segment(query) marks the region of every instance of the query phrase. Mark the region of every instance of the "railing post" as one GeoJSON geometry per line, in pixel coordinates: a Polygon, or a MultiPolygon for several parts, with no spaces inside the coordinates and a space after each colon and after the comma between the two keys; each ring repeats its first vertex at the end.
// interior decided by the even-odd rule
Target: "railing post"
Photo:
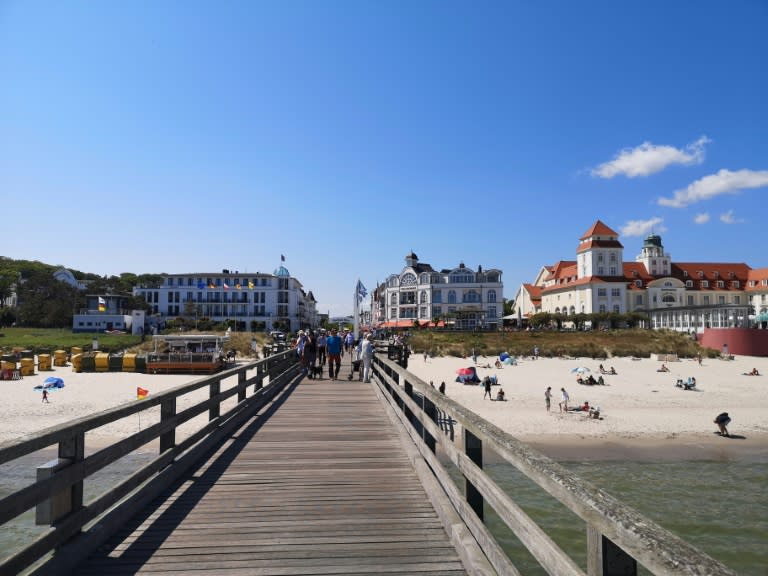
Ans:
{"type": "Polygon", "coordinates": [[[247,371],[243,370],[238,373],[238,386],[241,386],[238,392],[238,403],[243,402],[246,398],[246,393],[247,391],[245,386],[242,386],[246,380],[246,372],[247,371]]]}
{"type": "MultiPolygon", "coordinates": [[[[475,463],[481,470],[483,466],[482,441],[465,428],[464,431],[464,443],[465,453],[473,463],[475,463]]],[[[484,500],[482,495],[472,483],[465,477],[466,499],[473,510],[481,521],[484,519],[484,500]]]]}
{"type": "MultiPolygon", "coordinates": [[[[36,508],[36,525],[52,525],[61,518],[83,506],[83,481],[81,480],[57,493],[51,495],[49,499],[39,504],[36,508]]],[[[38,481],[55,476],[58,472],[83,460],[84,456],[84,434],[79,434],[58,443],[58,459],[50,461],[37,469],[36,477],[38,481]]]]}
{"type": "Polygon", "coordinates": [[[602,534],[592,525],[587,525],[587,576],[637,576],[637,562],[622,549],[602,534]]]}
{"type": "MultiPolygon", "coordinates": [[[[435,405],[424,395],[423,397],[422,410],[427,417],[437,424],[437,411],[435,405]]],[[[429,433],[425,426],[423,433],[423,439],[433,454],[436,452],[436,442],[434,437],[429,433]]]]}
{"type": "Polygon", "coordinates": [[[254,394],[263,388],[263,381],[265,372],[265,368],[266,364],[259,364],[257,367],[257,374],[256,379],[254,385],[254,391],[253,389],[254,394]]]}
{"type": "MultiPolygon", "coordinates": [[[[220,416],[220,402],[217,402],[209,408],[209,421],[216,419],[220,416]]],[[[210,384],[209,393],[209,398],[213,398],[220,393],[221,381],[217,380],[210,384]]]]}
{"type": "MultiPolygon", "coordinates": [[[[161,402],[161,422],[169,419],[175,416],[176,412],[176,398],[172,398],[161,402]]],[[[160,437],[160,454],[174,447],[175,445],[175,428],[164,433],[160,437]]]]}

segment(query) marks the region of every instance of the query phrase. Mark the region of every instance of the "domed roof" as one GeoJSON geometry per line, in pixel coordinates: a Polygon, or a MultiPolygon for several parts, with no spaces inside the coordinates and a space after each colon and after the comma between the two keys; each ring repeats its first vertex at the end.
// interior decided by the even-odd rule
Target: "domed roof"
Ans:
{"type": "Polygon", "coordinates": [[[418,260],[418,258],[416,254],[412,251],[407,255],[406,254],[406,259],[418,260]]]}
{"type": "Polygon", "coordinates": [[[653,233],[646,237],[644,242],[644,246],[651,246],[662,247],[662,241],[660,236],[653,233]]]}
{"type": "Polygon", "coordinates": [[[285,267],[281,265],[280,267],[274,270],[274,275],[280,277],[290,277],[290,273],[289,272],[285,267]]]}

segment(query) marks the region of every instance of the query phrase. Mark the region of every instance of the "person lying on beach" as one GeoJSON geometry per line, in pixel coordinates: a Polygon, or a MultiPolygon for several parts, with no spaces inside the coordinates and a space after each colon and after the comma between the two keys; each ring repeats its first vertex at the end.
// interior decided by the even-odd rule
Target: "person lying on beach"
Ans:
{"type": "Polygon", "coordinates": [[[758,376],[760,375],[758,370],[756,369],[758,368],[754,368],[749,372],[748,372],[743,373],[743,375],[754,376],[758,376]]]}
{"type": "Polygon", "coordinates": [[[583,405],[574,407],[568,409],[568,411],[575,412],[588,412],[590,411],[590,407],[588,401],[585,401],[583,405]]]}
{"type": "Polygon", "coordinates": [[[669,372],[669,370],[666,366],[665,364],[661,364],[663,365],[656,371],[659,372],[669,372]]]}

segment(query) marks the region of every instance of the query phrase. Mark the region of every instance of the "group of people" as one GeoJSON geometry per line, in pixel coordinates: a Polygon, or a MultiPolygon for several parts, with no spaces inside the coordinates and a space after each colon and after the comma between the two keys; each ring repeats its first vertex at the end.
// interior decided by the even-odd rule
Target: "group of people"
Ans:
{"type": "Polygon", "coordinates": [[[687,380],[679,379],[676,382],[675,386],[682,389],[687,390],[694,390],[696,386],[696,381],[695,377],[688,377],[687,380]]]}
{"type": "Polygon", "coordinates": [[[617,375],[617,373],[614,367],[612,365],[609,370],[606,370],[602,364],[599,365],[599,370],[600,374],[609,375],[617,375]]]}
{"type": "Polygon", "coordinates": [[[577,383],[584,385],[605,385],[605,382],[603,378],[602,374],[596,379],[590,374],[586,379],[581,375],[577,375],[577,383]]]}
{"type": "MultiPolygon", "coordinates": [[[[561,389],[561,399],[559,403],[559,409],[561,413],[574,412],[584,412],[591,418],[600,419],[600,408],[590,406],[587,400],[583,405],[569,408],[570,397],[564,386],[561,389]]],[[[546,410],[549,412],[551,407],[552,391],[551,386],[546,389],[544,394],[546,410]]]]}
{"type": "MultiPolygon", "coordinates": [[[[492,385],[496,383],[496,377],[485,376],[483,380],[484,392],[483,400],[484,400],[487,396],[489,400],[494,400],[492,396],[492,385]]],[[[501,387],[497,392],[495,400],[497,401],[506,401],[505,393],[501,387]]]]}
{"type": "Polygon", "coordinates": [[[296,339],[295,348],[302,367],[302,373],[309,378],[322,377],[323,368],[327,360],[328,368],[328,375],[331,380],[337,380],[341,365],[341,359],[344,354],[356,354],[358,361],[362,361],[362,377],[365,382],[370,382],[372,361],[375,350],[373,342],[373,336],[370,332],[356,342],[354,335],[346,329],[341,336],[337,328],[331,328],[329,334],[322,329],[317,332],[300,330],[296,339]]]}

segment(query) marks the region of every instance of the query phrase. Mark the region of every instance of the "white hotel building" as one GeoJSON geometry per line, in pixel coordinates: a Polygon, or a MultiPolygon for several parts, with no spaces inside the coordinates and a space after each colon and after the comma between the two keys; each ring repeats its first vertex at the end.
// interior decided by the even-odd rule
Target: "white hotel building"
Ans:
{"type": "Polygon", "coordinates": [[[623,260],[623,247],[616,232],[598,220],[583,235],[576,250],[576,260],[562,260],[551,266],[543,266],[533,284],[522,284],[515,299],[516,313],[523,318],[541,311],[569,316],[577,314],[641,312],[648,315],[652,328],[666,328],[680,331],[701,332],[706,328],[745,327],[754,326],[768,328],[768,269],[753,269],[745,263],[673,262],[670,254],[665,251],[659,235],[651,234],[646,238],[640,254],[632,263],[623,260]]]}
{"type": "Polygon", "coordinates": [[[134,287],[133,296],[142,297],[149,305],[148,317],[154,322],[181,317],[189,317],[191,312],[198,318],[207,318],[215,322],[233,320],[239,323],[244,330],[250,331],[255,324],[271,331],[276,324],[291,331],[306,327],[316,327],[318,322],[315,298],[311,291],[306,293],[301,283],[281,265],[273,274],[259,273],[242,273],[226,270],[221,273],[201,273],[171,274],[163,277],[161,285],[153,287],[134,287]]]}
{"type": "Polygon", "coordinates": [[[417,256],[412,252],[405,257],[406,266],[397,274],[390,275],[385,282],[377,287],[372,294],[372,320],[374,325],[380,327],[412,327],[415,321],[424,326],[438,319],[438,326],[447,326],[458,329],[496,329],[500,327],[503,314],[503,294],[502,273],[499,269],[468,268],[461,262],[457,268],[436,271],[428,263],[420,263],[417,256]]]}

